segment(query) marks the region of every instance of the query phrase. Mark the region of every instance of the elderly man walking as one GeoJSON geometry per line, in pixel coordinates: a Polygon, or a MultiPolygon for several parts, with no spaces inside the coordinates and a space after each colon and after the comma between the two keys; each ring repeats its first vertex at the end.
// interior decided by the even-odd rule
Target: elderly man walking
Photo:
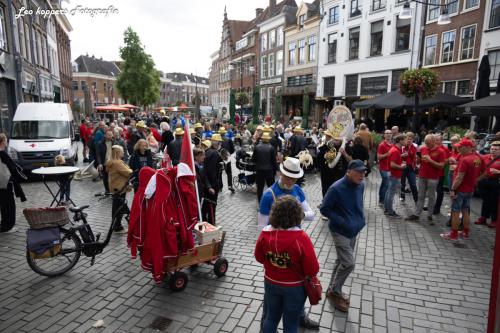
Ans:
{"type": "Polygon", "coordinates": [[[337,257],[333,272],[331,283],[325,295],[333,302],[336,309],[343,312],[347,312],[349,308],[349,297],[342,293],[342,288],[348,276],[354,269],[355,264],[354,251],[357,235],[362,230],[365,225],[365,220],[363,206],[364,183],[363,181],[366,167],[362,161],[358,160],[352,160],[348,165],[346,175],[331,186],[322,202],[320,210],[321,214],[327,217],[329,221],[329,228],[332,234],[337,254],[337,257]]]}
{"type": "Polygon", "coordinates": [[[421,147],[420,154],[420,164],[418,184],[418,197],[415,214],[409,216],[405,220],[412,221],[418,221],[423,209],[426,196],[428,197],[428,220],[432,226],[433,224],[433,218],[432,217],[435,204],[436,189],[441,175],[441,171],[445,163],[445,156],[443,151],[436,146],[434,134],[427,134],[424,140],[425,146],[421,147]]]}

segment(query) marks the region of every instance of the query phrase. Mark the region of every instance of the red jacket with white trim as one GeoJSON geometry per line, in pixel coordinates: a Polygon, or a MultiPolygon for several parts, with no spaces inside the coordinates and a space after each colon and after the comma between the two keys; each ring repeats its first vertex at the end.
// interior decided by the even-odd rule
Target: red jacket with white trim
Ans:
{"type": "Polygon", "coordinates": [[[152,176],[156,173],[155,169],[148,167],[143,167],[139,173],[139,185],[137,191],[134,196],[130,212],[130,216],[127,241],[129,248],[130,246],[131,256],[134,260],[137,255],[137,249],[142,247],[146,229],[146,215],[147,203],[145,199],[145,190],[148,183],[152,176]]]}
{"type": "Polygon", "coordinates": [[[312,242],[307,234],[301,229],[297,227],[288,229],[274,229],[271,225],[267,225],[262,231],[257,241],[254,253],[256,260],[264,265],[265,273],[265,278],[267,282],[283,286],[299,286],[303,284],[303,276],[307,276],[312,277],[317,275],[319,271],[319,265],[312,242]]]}

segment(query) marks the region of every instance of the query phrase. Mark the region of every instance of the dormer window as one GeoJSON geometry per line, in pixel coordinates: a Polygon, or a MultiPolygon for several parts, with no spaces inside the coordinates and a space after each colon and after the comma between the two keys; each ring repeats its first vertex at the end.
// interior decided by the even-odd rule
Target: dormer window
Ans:
{"type": "Polygon", "coordinates": [[[306,15],[305,14],[301,14],[303,15],[300,15],[298,20],[299,28],[303,29],[304,28],[304,24],[306,19],[306,15]]]}

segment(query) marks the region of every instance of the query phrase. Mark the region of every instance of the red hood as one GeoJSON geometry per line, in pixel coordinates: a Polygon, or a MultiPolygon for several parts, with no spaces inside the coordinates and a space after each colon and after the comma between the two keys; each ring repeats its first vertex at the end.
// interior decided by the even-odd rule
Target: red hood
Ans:
{"type": "Polygon", "coordinates": [[[278,252],[282,252],[290,248],[293,243],[303,234],[303,230],[298,227],[287,229],[275,229],[269,225],[264,228],[262,232],[262,236],[264,240],[274,251],[278,252]]]}
{"type": "Polygon", "coordinates": [[[151,178],[156,172],[156,170],[150,167],[142,167],[139,173],[139,188],[145,189],[148,183],[151,178]]]}

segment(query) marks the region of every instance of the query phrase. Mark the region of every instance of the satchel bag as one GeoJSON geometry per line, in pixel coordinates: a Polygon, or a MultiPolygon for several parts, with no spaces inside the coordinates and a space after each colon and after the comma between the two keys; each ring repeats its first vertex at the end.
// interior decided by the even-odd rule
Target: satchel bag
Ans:
{"type": "Polygon", "coordinates": [[[290,261],[290,268],[299,275],[303,279],[303,283],[305,290],[307,296],[311,305],[317,305],[322,298],[322,287],[320,282],[317,276],[309,277],[311,276],[305,276],[298,271],[293,268],[293,263],[292,265],[290,261]]]}
{"type": "Polygon", "coordinates": [[[317,305],[322,298],[322,287],[320,282],[317,276],[305,276],[297,269],[295,269],[295,265],[289,260],[289,268],[297,274],[303,279],[303,283],[305,290],[307,296],[311,305],[317,305]]]}

